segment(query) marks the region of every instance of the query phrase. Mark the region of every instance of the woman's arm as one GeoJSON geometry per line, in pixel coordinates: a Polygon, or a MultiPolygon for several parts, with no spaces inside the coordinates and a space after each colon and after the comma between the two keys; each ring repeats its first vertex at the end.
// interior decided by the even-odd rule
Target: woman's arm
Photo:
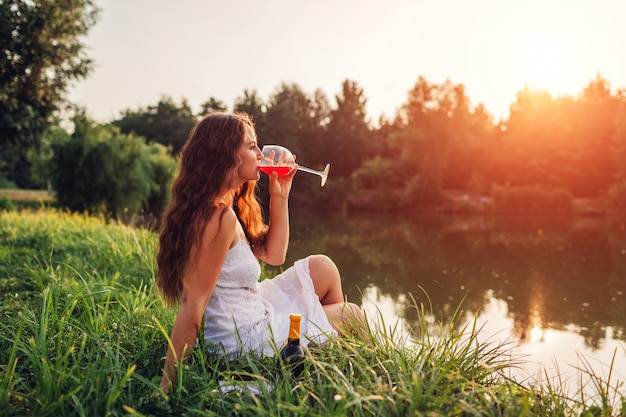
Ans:
{"type": "Polygon", "coordinates": [[[260,247],[255,247],[254,251],[256,256],[263,261],[271,265],[282,265],[285,261],[289,240],[289,219],[288,200],[293,178],[297,170],[295,168],[291,173],[286,176],[280,177],[274,172],[270,177],[270,182],[269,191],[270,195],[269,210],[269,224],[265,244],[260,247]]]}
{"type": "Polygon", "coordinates": [[[167,393],[171,385],[177,379],[177,371],[179,363],[184,363],[195,343],[205,309],[214,290],[222,265],[236,233],[236,217],[232,209],[224,209],[227,211],[218,210],[214,213],[205,230],[200,247],[193,249],[190,255],[187,271],[183,279],[183,289],[179,311],[170,335],[171,344],[168,348],[160,386],[163,391],[167,393]]]}

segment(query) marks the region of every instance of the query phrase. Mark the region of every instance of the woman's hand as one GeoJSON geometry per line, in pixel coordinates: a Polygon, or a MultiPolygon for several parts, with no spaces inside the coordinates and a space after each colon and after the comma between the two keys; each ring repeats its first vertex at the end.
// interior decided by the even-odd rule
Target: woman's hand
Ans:
{"type": "Polygon", "coordinates": [[[288,199],[292,184],[293,178],[297,171],[297,165],[294,165],[294,168],[286,175],[281,177],[280,178],[276,172],[272,173],[270,177],[269,191],[271,198],[279,198],[288,199]]]}

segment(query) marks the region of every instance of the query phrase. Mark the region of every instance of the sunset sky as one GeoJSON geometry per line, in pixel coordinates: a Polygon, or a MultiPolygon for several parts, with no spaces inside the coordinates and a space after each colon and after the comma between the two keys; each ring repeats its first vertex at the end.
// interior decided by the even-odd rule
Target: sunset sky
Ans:
{"type": "Polygon", "coordinates": [[[448,79],[457,84],[464,84],[472,105],[483,103],[496,119],[505,117],[518,92],[526,85],[534,89],[545,88],[554,96],[578,94],[598,74],[607,79],[614,90],[626,88],[626,56],[624,52],[626,4],[625,0],[528,0],[524,1],[492,0],[319,0],[307,2],[295,0],[178,0],[95,0],[101,10],[100,19],[87,36],[88,54],[96,61],[95,71],[70,90],[70,100],[86,108],[89,116],[105,123],[118,117],[120,111],[156,104],[164,94],[179,104],[184,97],[195,112],[211,96],[223,101],[231,109],[235,100],[245,89],[256,90],[261,98],[267,99],[283,81],[296,83],[309,95],[319,87],[334,105],[344,79],[355,80],[364,91],[369,116],[374,122],[383,114],[390,116],[406,101],[407,94],[421,75],[430,83],[441,83],[448,79]]]}

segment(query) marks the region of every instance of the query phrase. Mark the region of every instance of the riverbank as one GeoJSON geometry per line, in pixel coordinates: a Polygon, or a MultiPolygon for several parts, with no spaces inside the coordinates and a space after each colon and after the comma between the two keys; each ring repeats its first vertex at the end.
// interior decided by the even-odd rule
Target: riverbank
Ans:
{"type": "Polygon", "coordinates": [[[335,340],[325,349],[307,353],[307,369],[302,377],[294,381],[270,358],[248,357],[240,361],[226,362],[199,349],[194,351],[169,397],[157,397],[161,366],[175,312],[166,310],[153,288],[155,270],[156,236],[150,231],[107,222],[103,219],[51,210],[0,212],[1,313],[0,334],[0,407],[10,415],[136,415],[261,415],[342,415],[365,416],[375,415],[554,416],[600,416],[623,415],[626,399],[619,393],[620,381],[605,381],[595,375],[580,375],[598,384],[597,396],[570,397],[554,386],[538,386],[507,378],[507,368],[524,365],[522,358],[511,357],[508,345],[478,342],[479,328],[458,326],[456,317],[445,323],[433,322],[423,304],[411,306],[420,323],[410,335],[412,348],[397,332],[393,322],[369,328],[369,342],[351,337],[335,340]],[[235,385],[241,388],[224,392],[222,385],[235,385]]]}

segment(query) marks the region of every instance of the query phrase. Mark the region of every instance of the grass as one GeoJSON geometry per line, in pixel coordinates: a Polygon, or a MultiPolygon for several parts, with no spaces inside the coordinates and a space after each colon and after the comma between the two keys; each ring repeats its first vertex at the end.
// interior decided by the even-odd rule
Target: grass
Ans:
{"type": "Polygon", "coordinates": [[[369,342],[349,337],[333,341],[325,348],[308,351],[305,373],[295,381],[269,357],[249,357],[231,362],[204,352],[201,342],[184,367],[174,388],[168,397],[156,395],[169,332],[175,317],[154,293],[156,236],[151,232],[108,222],[101,218],[50,210],[0,212],[0,415],[54,416],[149,415],[208,416],[236,415],[251,416],[571,416],[626,416],[625,398],[618,394],[620,382],[603,381],[592,374],[598,390],[596,398],[569,398],[553,386],[524,386],[505,378],[507,368],[522,365],[511,357],[507,344],[478,343],[479,328],[457,328],[456,323],[433,323],[426,308],[415,305],[422,325],[411,332],[408,344],[393,323],[384,323],[381,316],[369,330],[369,342]],[[235,385],[241,388],[222,393],[220,383],[235,385]]]}

